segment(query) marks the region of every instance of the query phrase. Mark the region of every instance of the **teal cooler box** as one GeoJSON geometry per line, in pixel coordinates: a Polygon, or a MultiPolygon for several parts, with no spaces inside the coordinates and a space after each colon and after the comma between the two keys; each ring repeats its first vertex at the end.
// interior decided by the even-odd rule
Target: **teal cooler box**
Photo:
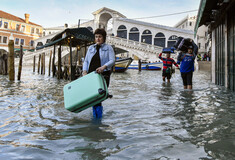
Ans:
{"type": "Polygon", "coordinates": [[[63,89],[64,95],[64,104],[66,109],[72,112],[78,113],[103,101],[109,97],[108,90],[105,80],[102,75],[99,74],[95,72],[92,72],[70,83],[65,85],[63,89]]]}

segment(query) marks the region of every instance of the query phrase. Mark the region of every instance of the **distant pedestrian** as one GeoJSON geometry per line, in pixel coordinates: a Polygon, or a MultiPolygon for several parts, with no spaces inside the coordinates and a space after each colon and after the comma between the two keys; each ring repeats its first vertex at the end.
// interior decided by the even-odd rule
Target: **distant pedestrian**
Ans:
{"type": "Polygon", "coordinates": [[[202,58],[200,54],[197,55],[197,60],[200,61],[202,60],[202,58]]]}
{"type": "Polygon", "coordinates": [[[210,57],[208,53],[207,56],[207,61],[210,61],[210,57]]]}
{"type": "MultiPolygon", "coordinates": [[[[109,45],[105,43],[107,33],[106,32],[104,29],[99,29],[99,28],[95,30],[95,40],[96,44],[92,45],[89,47],[84,61],[83,68],[83,76],[94,71],[96,71],[98,73],[103,75],[106,82],[107,86],[109,86],[111,71],[112,66],[115,64],[115,56],[113,48],[109,45]]],[[[101,118],[102,116],[103,111],[103,107],[101,103],[100,103],[93,106],[93,114],[94,118],[101,118]]]]}
{"type": "Polygon", "coordinates": [[[203,60],[206,61],[207,59],[207,57],[206,52],[203,57],[203,60]]]}
{"type": "Polygon", "coordinates": [[[188,48],[188,52],[187,53],[182,55],[181,58],[180,58],[182,62],[181,63],[180,68],[181,76],[183,81],[184,89],[192,89],[192,81],[194,69],[194,61],[196,56],[194,52],[193,51],[193,46],[189,46],[188,48]]]}
{"type": "Polygon", "coordinates": [[[172,64],[173,64],[178,68],[179,68],[178,64],[173,60],[175,59],[170,58],[170,53],[166,53],[167,57],[166,55],[166,58],[164,58],[162,57],[162,53],[159,54],[159,60],[160,58],[163,62],[163,64],[162,77],[164,82],[166,77],[167,79],[167,80],[169,83],[171,78],[172,72],[172,64]]]}

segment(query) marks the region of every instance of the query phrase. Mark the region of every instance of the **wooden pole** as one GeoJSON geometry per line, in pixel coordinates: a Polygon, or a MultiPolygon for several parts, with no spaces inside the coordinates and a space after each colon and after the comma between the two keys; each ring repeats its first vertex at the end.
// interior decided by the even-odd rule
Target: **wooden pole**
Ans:
{"type": "Polygon", "coordinates": [[[66,79],[67,81],[68,77],[68,73],[66,63],[66,61],[64,61],[64,79],[66,79]]]}
{"type": "Polygon", "coordinates": [[[3,66],[3,75],[7,75],[8,73],[8,55],[7,54],[3,54],[3,63],[4,61],[3,66]]]}
{"type": "Polygon", "coordinates": [[[43,58],[44,56],[42,52],[41,57],[41,74],[43,74],[43,58]]]}
{"type": "Polygon", "coordinates": [[[87,43],[85,43],[85,47],[84,56],[84,60],[86,55],[87,49],[87,43]]]}
{"type": "Polygon", "coordinates": [[[77,47],[77,58],[78,66],[80,66],[80,60],[79,49],[77,47]]]}
{"type": "Polygon", "coordinates": [[[52,50],[50,53],[49,63],[49,67],[48,74],[50,77],[51,66],[51,62],[52,54],[52,50]]]}
{"type": "Polygon", "coordinates": [[[39,55],[38,64],[38,75],[40,72],[40,66],[41,54],[39,55]]]}
{"type": "Polygon", "coordinates": [[[1,50],[0,53],[0,74],[5,75],[9,74],[8,73],[8,58],[7,54],[1,53],[1,50]]]}
{"type": "Polygon", "coordinates": [[[45,75],[45,61],[46,53],[43,53],[43,75],[45,75]]]}
{"type": "Polygon", "coordinates": [[[18,69],[18,80],[22,79],[21,78],[22,65],[23,55],[23,48],[21,44],[20,46],[20,57],[18,69]]]}
{"type": "Polygon", "coordinates": [[[34,54],[33,65],[33,72],[35,72],[35,68],[36,56],[34,54]]]}
{"type": "Polygon", "coordinates": [[[56,45],[54,45],[53,55],[52,62],[52,66],[53,78],[55,75],[55,55],[56,49],[56,45]]]}
{"type": "Polygon", "coordinates": [[[0,75],[3,74],[4,70],[4,65],[3,52],[2,54],[0,50],[0,75]]]}
{"type": "Polygon", "coordinates": [[[139,58],[138,63],[138,67],[140,72],[142,68],[141,67],[141,60],[139,58]]]}
{"type": "Polygon", "coordinates": [[[70,81],[74,80],[75,78],[74,79],[75,76],[73,70],[73,66],[72,61],[73,63],[72,58],[72,39],[70,39],[70,81]]]}
{"type": "Polygon", "coordinates": [[[58,65],[57,78],[60,79],[61,79],[61,46],[60,44],[58,51],[58,65]]]}
{"type": "Polygon", "coordinates": [[[14,40],[9,40],[8,47],[9,52],[8,61],[8,66],[9,64],[8,71],[9,79],[10,81],[14,81],[15,79],[15,74],[14,59],[14,40]]]}

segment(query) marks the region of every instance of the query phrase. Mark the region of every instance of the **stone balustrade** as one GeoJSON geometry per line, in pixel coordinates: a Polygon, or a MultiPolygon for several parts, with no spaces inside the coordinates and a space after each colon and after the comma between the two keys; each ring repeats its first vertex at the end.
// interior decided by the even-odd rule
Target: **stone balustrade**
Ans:
{"type": "Polygon", "coordinates": [[[134,54],[140,58],[144,60],[151,61],[155,61],[157,58],[157,54],[158,54],[162,51],[162,47],[152,45],[136,41],[126,39],[118,37],[110,36],[108,36],[106,40],[107,43],[111,45],[115,45],[115,46],[126,50],[134,54]]]}

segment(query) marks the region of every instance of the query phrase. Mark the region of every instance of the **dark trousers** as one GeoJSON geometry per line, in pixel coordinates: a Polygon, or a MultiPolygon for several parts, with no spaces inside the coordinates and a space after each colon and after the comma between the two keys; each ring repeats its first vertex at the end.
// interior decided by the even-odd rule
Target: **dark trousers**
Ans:
{"type": "Polygon", "coordinates": [[[192,82],[193,72],[189,72],[185,73],[181,73],[182,81],[183,79],[183,84],[184,86],[191,85],[192,85],[192,82]]]}
{"type": "MultiPolygon", "coordinates": [[[[103,76],[106,82],[108,88],[109,86],[110,80],[111,72],[112,71],[106,71],[102,73],[103,76]]],[[[95,107],[96,106],[102,106],[102,103],[97,104],[93,106],[95,107]]]]}

